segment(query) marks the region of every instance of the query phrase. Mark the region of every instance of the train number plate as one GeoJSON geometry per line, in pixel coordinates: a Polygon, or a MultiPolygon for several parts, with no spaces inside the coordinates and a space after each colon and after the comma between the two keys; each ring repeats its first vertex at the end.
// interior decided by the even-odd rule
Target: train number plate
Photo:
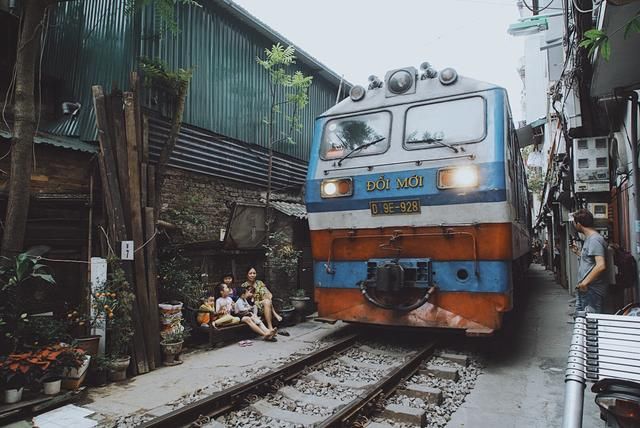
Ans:
{"type": "Polygon", "coordinates": [[[370,202],[370,211],[373,216],[386,215],[392,215],[409,214],[420,213],[421,211],[420,201],[416,199],[410,200],[384,201],[374,201],[370,202]]]}

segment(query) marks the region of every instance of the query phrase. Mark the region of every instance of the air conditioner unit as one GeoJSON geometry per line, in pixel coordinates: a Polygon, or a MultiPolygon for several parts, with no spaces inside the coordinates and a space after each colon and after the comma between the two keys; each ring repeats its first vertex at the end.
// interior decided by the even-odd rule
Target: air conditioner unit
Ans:
{"type": "Polygon", "coordinates": [[[587,208],[593,215],[594,219],[608,219],[608,204],[606,203],[589,203],[587,204],[587,208]]]}
{"type": "Polygon", "coordinates": [[[573,140],[573,165],[575,188],[576,193],[603,192],[608,192],[610,188],[609,183],[609,142],[608,137],[592,137],[588,138],[579,138],[573,140]]]}

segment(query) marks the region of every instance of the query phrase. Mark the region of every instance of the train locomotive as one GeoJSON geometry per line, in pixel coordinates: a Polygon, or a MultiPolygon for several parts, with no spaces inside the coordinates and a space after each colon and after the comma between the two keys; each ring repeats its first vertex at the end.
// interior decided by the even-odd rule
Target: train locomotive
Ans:
{"type": "Polygon", "coordinates": [[[316,118],[305,196],[310,229],[314,267],[315,299],[320,317],[369,324],[464,330],[467,335],[488,335],[501,328],[504,313],[513,309],[515,288],[520,282],[528,265],[531,221],[525,174],[505,88],[458,75],[452,67],[437,71],[425,63],[420,68],[406,67],[387,72],[384,80],[370,76],[368,88],[353,86],[348,97],[316,118]]]}

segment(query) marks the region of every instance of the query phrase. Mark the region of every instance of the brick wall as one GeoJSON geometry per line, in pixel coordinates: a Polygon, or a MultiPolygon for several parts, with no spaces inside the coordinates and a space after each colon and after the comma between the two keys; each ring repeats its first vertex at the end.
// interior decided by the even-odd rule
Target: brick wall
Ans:
{"type": "Polygon", "coordinates": [[[171,222],[175,217],[174,212],[187,213],[186,217],[192,216],[203,223],[192,227],[187,231],[193,239],[177,239],[186,240],[202,241],[219,239],[221,228],[226,228],[230,213],[229,205],[234,202],[258,203],[263,189],[249,184],[244,184],[229,180],[224,180],[204,175],[176,169],[169,169],[165,179],[162,191],[162,210],[161,218],[171,222]]]}
{"type": "MultiPolygon", "coordinates": [[[[162,190],[162,206],[161,219],[175,223],[171,217],[177,212],[181,213],[178,218],[191,217],[203,222],[185,232],[171,232],[172,242],[179,243],[202,241],[218,241],[221,227],[226,229],[231,212],[229,205],[234,202],[249,203],[259,203],[261,195],[264,199],[265,192],[263,188],[230,180],[226,180],[177,169],[169,169],[162,190]]],[[[264,280],[264,254],[261,250],[251,251],[237,251],[221,252],[211,249],[186,249],[184,255],[192,259],[194,265],[203,273],[208,274],[210,283],[218,283],[220,276],[225,272],[232,271],[236,277],[236,285],[241,284],[245,279],[246,272],[251,265],[258,269],[259,278],[264,280]]],[[[297,287],[296,277],[287,281],[279,274],[269,286],[276,297],[284,297],[297,287]]],[[[293,238],[293,224],[297,220],[276,212],[274,228],[282,230],[293,238]]],[[[274,197],[280,199],[292,199],[297,196],[279,194],[274,197]]]]}

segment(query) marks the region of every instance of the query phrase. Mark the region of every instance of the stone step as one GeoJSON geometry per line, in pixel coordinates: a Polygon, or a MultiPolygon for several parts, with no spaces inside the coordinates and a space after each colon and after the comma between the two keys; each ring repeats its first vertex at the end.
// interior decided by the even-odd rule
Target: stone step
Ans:
{"type": "Polygon", "coordinates": [[[344,402],[336,399],[308,394],[301,392],[290,386],[286,386],[277,391],[282,395],[291,400],[296,402],[300,402],[330,409],[335,409],[343,405],[344,402]]]}
{"type": "Polygon", "coordinates": [[[324,383],[332,385],[336,385],[345,386],[351,388],[360,389],[365,388],[373,384],[371,383],[348,379],[340,379],[328,376],[319,372],[315,371],[306,375],[306,378],[316,382],[324,383]]]}
{"type": "Polygon", "coordinates": [[[467,367],[469,363],[469,356],[462,354],[446,353],[442,353],[438,355],[438,356],[443,359],[450,361],[463,366],[463,367],[467,367]]]}
{"type": "Polygon", "coordinates": [[[384,418],[390,419],[394,421],[405,423],[409,424],[413,426],[421,427],[426,425],[426,413],[424,410],[406,406],[394,404],[388,404],[385,408],[381,415],[384,418]]]}
{"type": "Polygon", "coordinates": [[[425,368],[420,370],[419,373],[425,375],[432,375],[441,379],[457,381],[459,377],[458,370],[455,368],[437,365],[429,365],[425,368]]]}
{"type": "Polygon", "coordinates": [[[250,408],[264,416],[293,424],[305,426],[311,426],[325,419],[324,417],[317,415],[310,415],[281,409],[272,405],[265,400],[260,400],[250,405],[250,408]]]}
{"type": "Polygon", "coordinates": [[[355,360],[350,357],[342,356],[337,359],[347,365],[364,369],[379,370],[386,371],[392,368],[398,364],[391,365],[378,363],[364,362],[360,362],[355,360]]]}
{"type": "Polygon", "coordinates": [[[406,387],[398,390],[399,393],[413,398],[418,398],[422,399],[425,403],[430,404],[440,405],[442,401],[442,393],[440,389],[426,386],[418,384],[408,384],[406,387]]]}

